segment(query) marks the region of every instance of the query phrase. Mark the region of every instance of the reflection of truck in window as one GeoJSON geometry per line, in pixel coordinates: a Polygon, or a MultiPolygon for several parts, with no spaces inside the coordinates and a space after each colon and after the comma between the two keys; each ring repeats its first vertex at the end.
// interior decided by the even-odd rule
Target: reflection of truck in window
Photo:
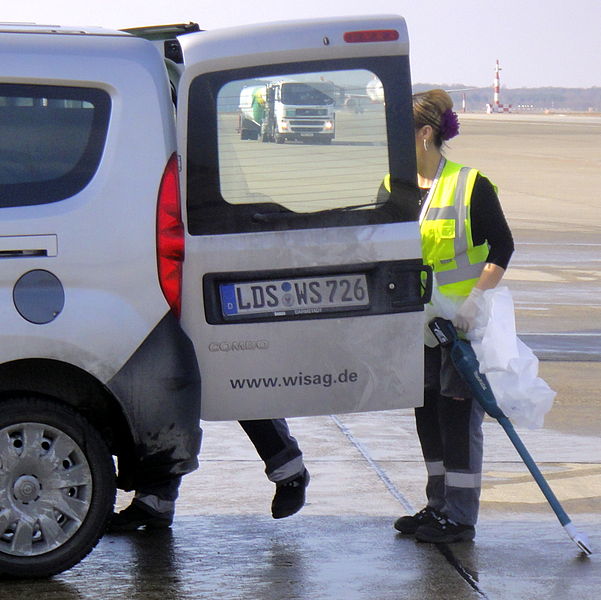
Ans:
{"type": "Polygon", "coordinates": [[[241,139],[260,139],[265,142],[283,143],[287,140],[309,141],[328,144],[334,139],[335,125],[334,98],[317,88],[323,85],[319,83],[288,81],[282,81],[242,88],[240,98],[239,129],[241,139]]]}

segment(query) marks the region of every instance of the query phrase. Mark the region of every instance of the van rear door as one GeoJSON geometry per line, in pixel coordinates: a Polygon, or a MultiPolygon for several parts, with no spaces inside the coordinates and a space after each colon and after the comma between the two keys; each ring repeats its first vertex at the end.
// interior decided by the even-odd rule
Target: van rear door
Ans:
{"type": "Polygon", "coordinates": [[[178,142],[181,154],[183,209],[186,233],[182,311],[182,324],[196,346],[202,377],[202,418],[206,420],[271,418],[391,409],[421,405],[423,378],[423,306],[428,294],[417,225],[417,191],[407,32],[403,18],[390,16],[275,23],[190,34],[180,38],[186,66],[178,90],[178,142]],[[270,112],[269,98],[255,93],[253,118],[263,130],[252,136],[242,129],[241,92],[250,87],[261,89],[275,81],[301,82],[311,94],[311,116],[301,104],[290,104],[281,118],[291,135],[274,138],[259,121],[270,112]],[[323,127],[321,110],[335,119],[336,138],[324,143],[310,128],[323,127]],[[375,78],[382,84],[385,102],[371,102],[365,88],[375,78]],[[383,193],[380,182],[390,173],[393,193],[383,193]]]}

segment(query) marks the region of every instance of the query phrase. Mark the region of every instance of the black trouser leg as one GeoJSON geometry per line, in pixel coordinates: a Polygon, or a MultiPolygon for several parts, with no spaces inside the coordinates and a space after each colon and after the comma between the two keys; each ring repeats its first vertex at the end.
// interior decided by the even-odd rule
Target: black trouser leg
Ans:
{"type": "Polygon", "coordinates": [[[239,422],[258,452],[266,467],[265,472],[270,480],[280,482],[292,478],[304,469],[301,451],[295,438],[291,435],[285,419],[276,419],[272,420],[248,420],[239,422]]]}
{"type": "Polygon", "coordinates": [[[439,420],[438,409],[438,393],[433,390],[426,390],[424,394],[424,406],[415,409],[416,427],[428,475],[426,489],[427,505],[437,510],[442,510],[445,500],[445,473],[443,459],[443,445],[438,424],[439,420]]]}

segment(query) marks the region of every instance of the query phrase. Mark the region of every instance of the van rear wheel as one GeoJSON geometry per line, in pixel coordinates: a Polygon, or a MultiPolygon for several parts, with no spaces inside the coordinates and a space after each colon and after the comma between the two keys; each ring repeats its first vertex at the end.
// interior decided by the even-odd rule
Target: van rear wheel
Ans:
{"type": "Polygon", "coordinates": [[[57,402],[33,398],[15,399],[0,402],[0,574],[16,577],[45,577],[64,571],[82,560],[94,547],[104,532],[114,506],[115,488],[114,463],[106,445],[96,430],[79,413],[57,402]]]}

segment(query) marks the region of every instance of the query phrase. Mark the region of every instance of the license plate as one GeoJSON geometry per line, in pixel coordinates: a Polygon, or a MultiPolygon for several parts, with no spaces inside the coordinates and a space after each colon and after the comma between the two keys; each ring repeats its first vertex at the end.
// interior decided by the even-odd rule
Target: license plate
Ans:
{"type": "Polygon", "coordinates": [[[364,308],[370,305],[366,277],[363,273],[331,276],[220,284],[220,292],[223,316],[227,317],[248,315],[253,316],[269,315],[274,316],[296,315],[364,308]]]}

